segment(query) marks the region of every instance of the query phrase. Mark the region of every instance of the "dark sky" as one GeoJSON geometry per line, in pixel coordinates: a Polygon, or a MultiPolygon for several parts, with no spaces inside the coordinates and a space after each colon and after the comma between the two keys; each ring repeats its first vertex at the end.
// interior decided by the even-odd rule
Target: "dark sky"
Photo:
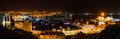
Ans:
{"type": "Polygon", "coordinates": [[[54,10],[52,11],[56,10],[71,11],[84,11],[82,12],[87,11],[96,11],[97,9],[97,11],[101,10],[106,11],[116,11],[120,9],[120,1],[118,0],[0,0],[0,8],[2,8],[12,10],[54,10]]]}

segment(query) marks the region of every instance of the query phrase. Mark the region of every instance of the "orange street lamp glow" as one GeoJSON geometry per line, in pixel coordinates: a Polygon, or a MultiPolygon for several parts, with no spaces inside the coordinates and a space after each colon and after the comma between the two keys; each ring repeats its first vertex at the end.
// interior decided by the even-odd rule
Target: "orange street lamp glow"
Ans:
{"type": "Polygon", "coordinates": [[[101,16],[105,16],[105,13],[103,12],[102,11],[101,16]]]}

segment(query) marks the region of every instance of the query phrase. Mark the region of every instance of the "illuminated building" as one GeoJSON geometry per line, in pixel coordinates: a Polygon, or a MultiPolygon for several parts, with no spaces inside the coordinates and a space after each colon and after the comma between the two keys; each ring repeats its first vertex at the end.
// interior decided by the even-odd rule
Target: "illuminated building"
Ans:
{"type": "Polygon", "coordinates": [[[27,20],[23,21],[23,24],[22,29],[29,32],[32,32],[32,23],[27,20]]]}
{"type": "Polygon", "coordinates": [[[77,34],[81,32],[78,30],[70,30],[68,31],[62,31],[65,35],[66,36],[72,36],[77,34]]]}
{"type": "Polygon", "coordinates": [[[23,23],[21,22],[13,22],[15,23],[15,27],[21,29],[22,29],[23,23]]]}
{"type": "Polygon", "coordinates": [[[32,23],[27,20],[23,20],[25,21],[15,21],[14,24],[15,22],[15,27],[29,32],[32,32],[32,23]]]}
{"type": "Polygon", "coordinates": [[[3,14],[5,13],[1,13],[1,20],[0,21],[2,22],[1,26],[2,24],[4,28],[5,27],[9,29],[11,29],[14,25],[14,23],[12,17],[11,18],[10,14],[7,13],[3,14]]]}
{"type": "Polygon", "coordinates": [[[41,33],[39,38],[42,39],[65,39],[65,35],[61,32],[44,32],[42,33],[41,33]]]}

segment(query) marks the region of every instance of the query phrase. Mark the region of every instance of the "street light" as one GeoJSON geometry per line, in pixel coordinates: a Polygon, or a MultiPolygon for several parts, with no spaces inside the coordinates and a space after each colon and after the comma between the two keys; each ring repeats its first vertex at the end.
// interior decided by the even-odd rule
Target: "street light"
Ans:
{"type": "Polygon", "coordinates": [[[102,11],[101,16],[105,16],[105,13],[103,12],[102,11]]]}

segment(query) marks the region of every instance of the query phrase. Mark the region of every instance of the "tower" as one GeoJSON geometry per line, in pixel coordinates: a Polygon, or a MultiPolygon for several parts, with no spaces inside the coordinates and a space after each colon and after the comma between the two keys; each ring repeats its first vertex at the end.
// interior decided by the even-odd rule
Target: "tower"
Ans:
{"type": "Polygon", "coordinates": [[[13,19],[12,18],[9,13],[6,13],[3,17],[3,22],[2,20],[3,27],[5,27],[9,29],[11,29],[14,25],[13,19]]]}

